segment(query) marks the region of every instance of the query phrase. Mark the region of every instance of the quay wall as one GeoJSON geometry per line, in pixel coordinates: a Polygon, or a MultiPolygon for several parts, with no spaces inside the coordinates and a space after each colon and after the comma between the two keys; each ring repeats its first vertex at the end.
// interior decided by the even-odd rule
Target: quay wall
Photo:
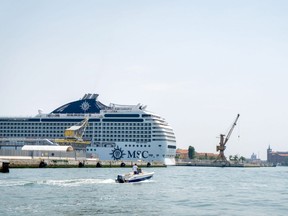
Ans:
{"type": "MultiPolygon", "coordinates": [[[[44,163],[45,167],[52,168],[61,168],[84,167],[104,167],[132,167],[135,161],[107,161],[101,160],[101,161],[97,158],[86,158],[86,151],[77,151],[67,152],[53,151],[55,152],[47,151],[26,151],[11,149],[0,149],[0,160],[8,160],[10,163],[9,168],[35,168],[39,167],[41,162],[44,163]]],[[[157,162],[149,162],[141,161],[136,161],[137,165],[141,167],[167,167],[163,163],[157,162]]]]}
{"type": "MultiPolygon", "coordinates": [[[[135,162],[131,161],[100,161],[99,159],[81,158],[67,158],[51,157],[47,158],[39,157],[10,157],[6,157],[0,156],[0,159],[2,159],[10,162],[9,167],[12,168],[38,168],[41,166],[40,163],[44,164],[46,168],[75,168],[79,167],[94,168],[105,168],[128,167],[132,167],[135,162]]],[[[167,167],[163,164],[158,162],[153,162],[149,164],[147,162],[141,161],[136,164],[140,167],[167,167]]]]}
{"type": "Polygon", "coordinates": [[[198,161],[182,162],[176,162],[176,166],[190,166],[207,167],[241,167],[247,167],[245,168],[252,167],[260,167],[260,164],[244,163],[222,163],[206,160],[202,161],[198,161]]]}

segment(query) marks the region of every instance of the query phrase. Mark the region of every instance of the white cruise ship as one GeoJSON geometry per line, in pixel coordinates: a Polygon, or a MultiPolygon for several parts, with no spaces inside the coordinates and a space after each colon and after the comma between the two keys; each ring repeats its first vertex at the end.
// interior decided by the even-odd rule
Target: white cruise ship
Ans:
{"type": "Polygon", "coordinates": [[[86,148],[87,155],[98,157],[101,160],[110,160],[133,161],[140,160],[150,162],[162,162],[167,165],[174,165],[176,152],[176,139],[173,130],[163,118],[158,115],[146,110],[146,106],[140,104],[136,105],[122,105],[110,104],[108,107],[97,100],[99,94],[85,94],[82,99],[68,103],[56,109],[49,114],[40,113],[34,117],[25,118],[21,117],[0,117],[0,138],[30,138],[53,139],[64,138],[64,130],[80,122],[85,118],[89,119],[88,123],[83,139],[91,141],[91,145],[86,148]]]}

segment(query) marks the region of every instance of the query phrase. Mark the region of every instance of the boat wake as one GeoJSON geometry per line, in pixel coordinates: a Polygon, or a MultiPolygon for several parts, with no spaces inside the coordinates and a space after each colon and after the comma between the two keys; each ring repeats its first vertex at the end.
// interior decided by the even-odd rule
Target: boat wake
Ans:
{"type": "Polygon", "coordinates": [[[111,179],[70,179],[68,180],[48,180],[28,181],[14,181],[4,182],[0,184],[0,187],[9,187],[22,186],[26,186],[45,185],[51,186],[68,187],[74,187],[86,185],[101,184],[115,184],[115,180],[111,179]]]}
{"type": "Polygon", "coordinates": [[[25,186],[34,185],[35,183],[36,182],[22,181],[8,181],[4,182],[0,181],[0,187],[10,187],[21,186],[25,186]]]}
{"type": "Polygon", "coordinates": [[[58,186],[65,187],[74,187],[84,185],[101,184],[110,184],[115,183],[115,180],[111,179],[72,179],[70,180],[47,180],[40,182],[39,183],[39,184],[48,185],[58,186]]]}

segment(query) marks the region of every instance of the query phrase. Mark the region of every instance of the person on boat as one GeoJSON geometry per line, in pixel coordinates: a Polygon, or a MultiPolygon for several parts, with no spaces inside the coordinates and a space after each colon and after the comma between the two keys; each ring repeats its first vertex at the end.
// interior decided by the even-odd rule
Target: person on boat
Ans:
{"type": "Polygon", "coordinates": [[[138,167],[136,163],[135,163],[133,167],[133,170],[134,174],[138,174],[138,167]]]}

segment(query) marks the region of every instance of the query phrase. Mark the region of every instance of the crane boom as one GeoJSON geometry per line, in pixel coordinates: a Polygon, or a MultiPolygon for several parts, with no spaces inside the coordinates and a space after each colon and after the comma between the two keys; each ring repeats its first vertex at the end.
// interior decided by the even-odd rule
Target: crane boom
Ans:
{"type": "Polygon", "coordinates": [[[224,144],[225,145],[229,139],[233,131],[234,127],[235,127],[238,120],[240,116],[240,114],[238,114],[232,126],[225,139],[224,144]]]}

